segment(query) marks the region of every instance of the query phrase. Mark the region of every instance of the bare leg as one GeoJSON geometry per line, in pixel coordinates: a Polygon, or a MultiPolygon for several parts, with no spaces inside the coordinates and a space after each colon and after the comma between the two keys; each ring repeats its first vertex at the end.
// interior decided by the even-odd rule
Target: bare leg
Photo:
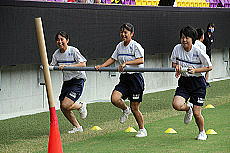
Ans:
{"type": "Polygon", "coordinates": [[[202,106],[201,108],[201,106],[197,106],[195,104],[193,108],[193,112],[195,119],[196,123],[200,132],[204,131],[204,119],[201,113],[202,106]]]}
{"type": "Polygon", "coordinates": [[[73,101],[67,97],[65,97],[63,101],[61,103],[61,107],[66,109],[69,110],[79,110],[82,106],[83,105],[73,101]]]}
{"type": "Polygon", "coordinates": [[[205,80],[208,81],[209,76],[209,72],[206,72],[205,75],[205,80]]]}
{"type": "Polygon", "coordinates": [[[188,111],[189,109],[189,108],[185,102],[185,99],[183,97],[179,96],[175,96],[173,100],[172,105],[175,110],[182,111],[188,111]]]}
{"type": "Polygon", "coordinates": [[[125,110],[129,107],[123,102],[125,101],[121,98],[122,96],[122,94],[118,91],[114,90],[112,93],[111,97],[111,101],[113,105],[123,110],[125,110]]]}
{"type": "Polygon", "coordinates": [[[138,123],[139,129],[143,129],[144,127],[144,121],[143,116],[139,109],[140,106],[140,102],[131,102],[131,110],[135,118],[137,123],[138,123]]]}
{"type": "Polygon", "coordinates": [[[73,112],[72,111],[72,110],[81,108],[81,105],[73,102],[72,100],[66,97],[65,97],[63,101],[61,103],[61,109],[64,115],[69,121],[72,125],[78,128],[80,127],[80,125],[75,116],[73,112]]]}

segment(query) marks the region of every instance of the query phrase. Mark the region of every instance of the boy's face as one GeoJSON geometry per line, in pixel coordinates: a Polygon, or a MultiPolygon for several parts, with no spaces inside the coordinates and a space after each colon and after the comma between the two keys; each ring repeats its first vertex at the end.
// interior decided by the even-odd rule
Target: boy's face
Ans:
{"type": "Polygon", "coordinates": [[[120,31],[120,36],[122,41],[126,42],[130,42],[134,34],[135,33],[127,30],[127,29],[123,29],[125,30],[120,31]]]}
{"type": "Polygon", "coordinates": [[[59,48],[64,51],[65,50],[66,50],[68,45],[67,45],[69,41],[70,40],[68,40],[64,37],[60,35],[58,35],[58,39],[57,37],[56,43],[59,48]]]}
{"type": "Polygon", "coordinates": [[[181,40],[180,38],[181,42],[181,43],[184,49],[186,50],[192,47],[192,38],[190,37],[186,37],[182,32],[181,40]]]}

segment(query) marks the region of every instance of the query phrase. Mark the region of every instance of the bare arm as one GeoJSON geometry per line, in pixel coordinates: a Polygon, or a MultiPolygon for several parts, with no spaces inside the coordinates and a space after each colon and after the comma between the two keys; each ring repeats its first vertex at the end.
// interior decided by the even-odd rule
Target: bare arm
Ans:
{"type": "Polygon", "coordinates": [[[134,60],[130,61],[128,61],[122,64],[129,65],[137,65],[145,63],[144,62],[143,56],[142,58],[138,58],[134,60]]]}
{"type": "Polygon", "coordinates": [[[178,78],[180,77],[181,73],[181,66],[176,63],[172,62],[172,67],[175,68],[176,68],[176,72],[175,77],[178,78]]]}
{"type": "Polygon", "coordinates": [[[207,72],[212,70],[212,66],[207,66],[209,67],[195,68],[188,68],[188,72],[192,74],[197,73],[203,72],[207,72]]]}
{"type": "Polygon", "coordinates": [[[116,60],[112,58],[110,58],[101,65],[98,65],[94,67],[97,69],[97,70],[101,68],[101,67],[105,67],[109,66],[115,62],[116,60]]]}
{"type": "Polygon", "coordinates": [[[59,66],[59,70],[60,68],[61,70],[65,67],[86,67],[86,62],[80,62],[80,63],[69,65],[64,64],[59,66]]]}
{"type": "Polygon", "coordinates": [[[124,71],[124,67],[127,65],[137,65],[145,63],[144,62],[144,61],[143,57],[139,58],[138,58],[134,60],[125,62],[119,65],[118,70],[120,72],[124,71]]]}
{"type": "MultiPolygon", "coordinates": [[[[188,67],[188,73],[192,74],[197,73],[206,72],[211,71],[213,67],[211,66],[206,67],[198,68],[188,67]]],[[[181,70],[181,66],[176,64],[177,63],[172,63],[172,67],[175,68],[176,68],[176,77],[179,77],[181,70]]]]}

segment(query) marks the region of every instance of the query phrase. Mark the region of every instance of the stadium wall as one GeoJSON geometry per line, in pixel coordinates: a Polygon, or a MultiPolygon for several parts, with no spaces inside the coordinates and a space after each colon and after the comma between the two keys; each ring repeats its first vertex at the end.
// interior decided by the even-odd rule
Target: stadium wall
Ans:
{"type": "MultiPolygon", "coordinates": [[[[0,73],[0,105],[1,103],[0,112],[0,120],[14,117],[24,115],[32,114],[40,112],[48,111],[48,104],[46,94],[45,86],[43,85],[44,81],[42,72],[39,68],[40,65],[36,64],[26,64],[28,65],[5,66],[1,66],[0,73]]],[[[106,102],[110,101],[110,95],[114,87],[117,83],[119,78],[119,72],[87,72],[87,79],[85,88],[82,96],[79,101],[84,101],[88,103],[99,102],[106,102]]],[[[177,84],[177,80],[174,76],[173,72],[147,72],[143,74],[145,79],[145,93],[149,93],[171,89],[176,88],[177,84]]],[[[212,60],[214,67],[213,71],[210,72],[210,81],[217,79],[223,78],[230,77],[229,70],[229,49],[215,49],[212,60]]],[[[170,54],[154,54],[156,55],[146,56],[145,59],[145,67],[170,67],[171,63],[169,59],[170,54]]],[[[62,81],[62,73],[59,71],[51,71],[52,85],[53,85],[54,95],[56,102],[56,108],[59,108],[59,103],[58,98],[61,87],[62,81]]],[[[87,64],[89,66],[94,66],[103,62],[106,59],[97,59],[95,60],[89,60],[87,64]]]]}
{"type": "MultiPolygon", "coordinates": [[[[48,104],[46,96],[46,92],[43,79],[43,75],[39,69],[40,61],[35,31],[34,20],[35,17],[42,17],[47,48],[48,58],[51,59],[51,56],[55,49],[54,36],[57,31],[64,30],[68,32],[71,36],[70,45],[76,46],[81,50],[88,60],[88,66],[94,66],[101,63],[110,56],[119,40],[119,26],[124,22],[132,22],[135,26],[135,39],[142,44],[145,49],[145,67],[167,67],[171,66],[169,59],[173,46],[178,43],[179,32],[180,28],[189,24],[195,26],[204,28],[208,22],[214,22],[217,28],[215,34],[216,39],[212,59],[214,69],[210,74],[210,79],[224,78],[229,76],[230,21],[230,9],[212,8],[184,8],[162,7],[129,6],[107,5],[67,4],[58,3],[24,2],[6,1],[4,0],[0,2],[0,21],[2,24],[0,26],[0,89],[0,119],[4,119],[39,112],[48,111],[48,104]]],[[[88,102],[109,101],[111,92],[118,81],[119,73],[97,72],[87,72],[88,77],[83,95],[80,100],[88,102]]],[[[144,73],[146,84],[146,88],[145,93],[158,91],[175,88],[177,83],[173,73],[144,73]]],[[[51,75],[53,84],[54,94],[57,104],[57,108],[59,107],[58,96],[60,91],[62,80],[62,76],[61,72],[52,72],[51,75]]]]}
{"type": "Polygon", "coordinates": [[[36,64],[40,64],[40,60],[35,31],[34,18],[41,17],[43,21],[44,31],[49,61],[56,47],[54,40],[54,36],[58,31],[63,30],[70,34],[70,44],[79,48],[87,59],[105,58],[110,56],[116,45],[119,41],[119,28],[122,23],[127,22],[134,24],[135,28],[135,39],[144,46],[146,55],[150,55],[158,53],[170,53],[172,48],[179,40],[179,32],[182,27],[189,25],[206,29],[207,23],[212,22],[216,24],[215,39],[215,48],[230,48],[230,19],[230,8],[200,8],[164,7],[136,6],[108,5],[86,4],[63,3],[43,2],[19,1],[11,2],[13,1],[0,0],[0,22],[2,23],[0,26],[0,65],[36,64]]]}

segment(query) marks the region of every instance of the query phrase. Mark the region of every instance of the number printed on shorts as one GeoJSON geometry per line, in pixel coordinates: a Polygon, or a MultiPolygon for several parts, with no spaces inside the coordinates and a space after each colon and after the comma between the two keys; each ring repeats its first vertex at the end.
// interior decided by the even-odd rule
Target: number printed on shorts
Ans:
{"type": "Polygon", "coordinates": [[[141,94],[133,94],[133,99],[139,99],[140,95],[141,94]]]}
{"type": "Polygon", "coordinates": [[[202,103],[203,104],[205,100],[204,98],[200,98],[198,97],[197,103],[202,103]]]}
{"type": "Polygon", "coordinates": [[[77,95],[75,92],[71,91],[69,94],[71,97],[76,98],[76,94],[77,95]]]}

